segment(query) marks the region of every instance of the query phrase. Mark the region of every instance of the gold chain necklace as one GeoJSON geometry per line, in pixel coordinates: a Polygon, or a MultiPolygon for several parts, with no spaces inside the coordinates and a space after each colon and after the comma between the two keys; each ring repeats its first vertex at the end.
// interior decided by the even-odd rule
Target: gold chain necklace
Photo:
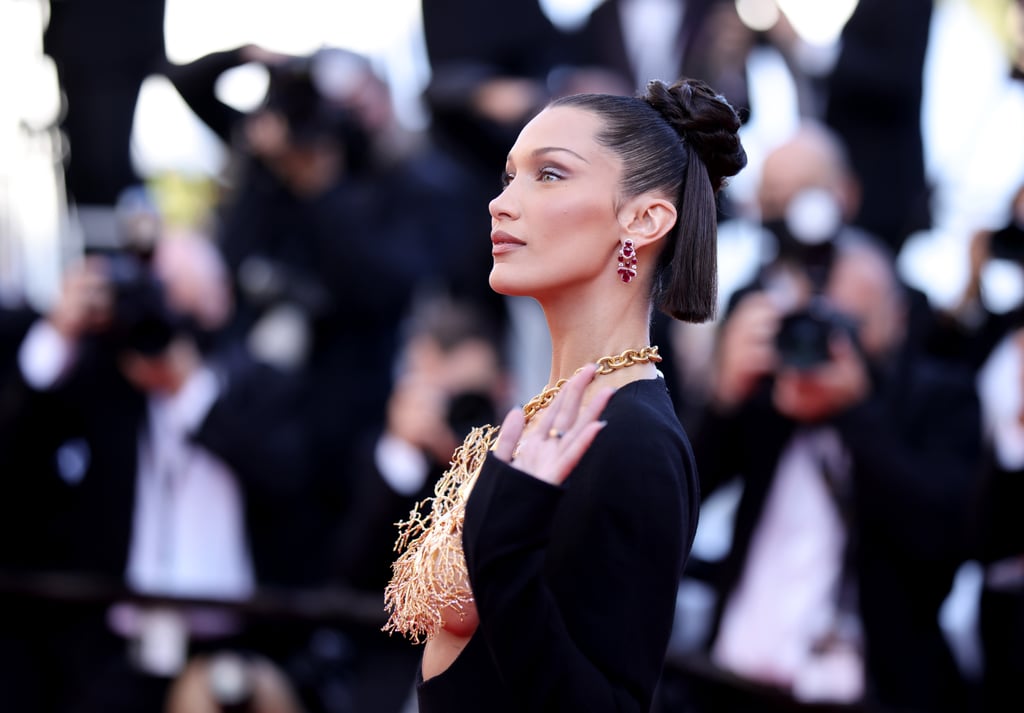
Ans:
{"type": "MultiPolygon", "coordinates": [[[[498,426],[485,425],[472,430],[453,455],[450,465],[435,486],[433,496],[418,503],[410,513],[408,520],[396,523],[400,531],[393,550],[401,553],[392,566],[392,578],[385,590],[385,608],[390,614],[383,631],[403,633],[416,643],[434,636],[444,625],[443,612],[449,608],[461,614],[473,601],[462,548],[462,531],[466,502],[485,459],[497,440],[498,426]]],[[[656,345],[638,349],[629,349],[616,356],[606,356],[597,360],[597,375],[603,375],[637,364],[662,361],[656,345]]],[[[549,404],[569,379],[562,378],[530,400],[523,408],[526,423],[549,404]]]]}
{"type": "MultiPolygon", "coordinates": [[[[616,356],[603,356],[595,362],[598,366],[596,374],[601,375],[609,374],[616,370],[628,367],[636,364],[652,362],[656,363],[662,361],[662,357],[658,354],[658,346],[648,346],[641,349],[629,349],[616,356]]],[[[523,407],[526,422],[530,421],[537,413],[549,405],[568,379],[562,378],[533,398],[523,407]]],[[[579,373],[580,369],[577,369],[575,373],[579,373]]]]}

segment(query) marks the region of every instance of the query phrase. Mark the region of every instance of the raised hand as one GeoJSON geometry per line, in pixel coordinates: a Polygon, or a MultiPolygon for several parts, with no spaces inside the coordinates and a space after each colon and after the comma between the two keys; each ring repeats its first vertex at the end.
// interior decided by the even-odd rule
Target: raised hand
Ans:
{"type": "Polygon", "coordinates": [[[782,314],[774,299],[768,293],[752,293],[742,299],[722,326],[718,346],[717,370],[713,382],[713,398],[716,405],[725,409],[734,407],[745,400],[762,377],[775,371],[779,362],[774,341],[778,332],[782,314]]]}
{"type": "Polygon", "coordinates": [[[584,397],[596,373],[597,366],[592,364],[584,367],[565,384],[550,405],[541,412],[536,421],[527,430],[523,411],[517,408],[511,411],[504,420],[494,454],[503,461],[514,464],[516,468],[548,483],[561,484],[568,476],[605,424],[599,417],[615,389],[609,388],[597,390],[585,402],[584,397]]]}

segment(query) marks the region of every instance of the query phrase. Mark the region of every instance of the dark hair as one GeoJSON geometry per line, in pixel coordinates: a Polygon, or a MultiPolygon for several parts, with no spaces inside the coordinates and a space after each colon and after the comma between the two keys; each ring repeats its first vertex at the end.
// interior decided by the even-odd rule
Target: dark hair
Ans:
{"type": "Polygon", "coordinates": [[[502,354],[502,332],[478,305],[466,299],[441,293],[427,295],[415,304],[404,327],[405,337],[409,339],[425,335],[431,337],[444,352],[449,352],[460,345],[471,340],[481,340],[493,345],[501,358],[502,354]]]}
{"type": "Polygon", "coordinates": [[[346,170],[358,174],[371,167],[370,137],[351,101],[342,95],[338,88],[331,86],[331,79],[340,84],[343,79],[331,77],[333,73],[346,72],[347,81],[360,72],[371,72],[368,61],[359,55],[343,50],[325,48],[307,56],[295,57],[269,68],[269,84],[262,108],[279,113],[287,122],[290,141],[296,145],[315,145],[318,141],[333,140],[344,152],[346,170]],[[333,72],[329,64],[344,65],[333,72]]]}
{"type": "Polygon", "coordinates": [[[714,316],[717,298],[717,194],[728,178],[746,166],[746,155],[737,134],[741,120],[731,105],[702,81],[685,78],[669,86],[658,80],[651,81],[644,96],[632,97],[598,94],[571,95],[555,100],[551,106],[571,106],[591,111],[603,118],[604,126],[596,140],[611,149],[623,160],[622,192],[627,199],[647,191],[659,190],[674,198],[678,218],[660,255],[651,294],[658,308],[679,320],[702,323],[714,316]]]}

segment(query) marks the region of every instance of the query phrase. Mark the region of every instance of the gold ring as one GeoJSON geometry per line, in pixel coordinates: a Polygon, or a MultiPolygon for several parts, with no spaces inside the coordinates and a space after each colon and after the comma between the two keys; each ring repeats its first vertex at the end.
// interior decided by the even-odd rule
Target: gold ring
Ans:
{"type": "Polygon", "coordinates": [[[549,438],[561,439],[565,434],[564,432],[559,430],[555,428],[551,428],[547,434],[549,438]]]}

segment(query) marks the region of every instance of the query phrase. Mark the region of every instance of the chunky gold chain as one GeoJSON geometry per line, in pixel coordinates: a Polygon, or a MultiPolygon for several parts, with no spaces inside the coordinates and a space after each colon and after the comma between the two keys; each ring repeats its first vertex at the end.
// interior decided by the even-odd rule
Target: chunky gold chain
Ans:
{"type": "MultiPolygon", "coordinates": [[[[658,346],[648,346],[640,349],[629,349],[616,356],[612,355],[602,357],[596,360],[598,367],[596,374],[605,375],[617,370],[638,364],[651,362],[656,363],[662,361],[662,357],[658,354],[658,346]]],[[[537,413],[549,405],[568,379],[562,377],[554,385],[546,388],[539,394],[529,401],[523,408],[526,422],[530,421],[537,413]]],[[[575,373],[579,373],[580,369],[577,369],[575,373]]]]}

